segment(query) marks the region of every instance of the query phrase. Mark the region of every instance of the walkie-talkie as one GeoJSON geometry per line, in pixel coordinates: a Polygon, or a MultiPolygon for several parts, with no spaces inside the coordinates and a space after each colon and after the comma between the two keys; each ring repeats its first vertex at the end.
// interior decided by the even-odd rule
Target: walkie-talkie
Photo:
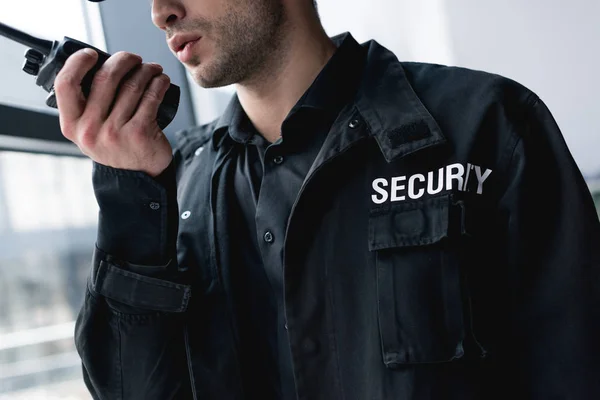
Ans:
{"type": "MultiPolygon", "coordinates": [[[[26,59],[22,69],[30,75],[37,76],[36,84],[50,93],[45,101],[47,105],[54,108],[58,108],[54,91],[54,80],[70,55],[83,48],[90,48],[96,51],[99,56],[95,66],[88,72],[82,81],[82,92],[88,97],[94,76],[110,55],[90,45],[68,37],[59,42],[41,39],[30,35],[0,22],[0,35],[31,48],[24,53],[26,59]]],[[[164,97],[157,114],[157,123],[162,130],[169,125],[174,118],[178,110],[180,95],[180,89],[177,85],[171,84],[164,97]]]]}

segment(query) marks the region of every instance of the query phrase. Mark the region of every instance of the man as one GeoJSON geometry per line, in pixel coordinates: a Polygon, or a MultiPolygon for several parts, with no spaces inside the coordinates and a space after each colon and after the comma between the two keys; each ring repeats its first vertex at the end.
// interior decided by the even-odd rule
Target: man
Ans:
{"type": "Polygon", "coordinates": [[[100,209],[98,237],[85,302],[77,321],[76,342],[88,388],[96,399],[545,399],[591,399],[600,397],[599,305],[600,227],[589,192],[549,111],[536,95],[519,84],[499,76],[457,68],[398,61],[393,54],[373,41],[359,45],[349,33],[328,39],[310,0],[154,0],[152,18],[165,33],[172,49],[201,87],[236,84],[237,92],[223,116],[209,124],[179,132],[173,150],[155,121],[156,111],[169,82],[158,67],[125,52],[113,55],[96,75],[89,99],[82,96],[78,84],[96,60],[82,51],[70,57],[55,83],[63,133],[94,160],[93,182],[100,209]]]}

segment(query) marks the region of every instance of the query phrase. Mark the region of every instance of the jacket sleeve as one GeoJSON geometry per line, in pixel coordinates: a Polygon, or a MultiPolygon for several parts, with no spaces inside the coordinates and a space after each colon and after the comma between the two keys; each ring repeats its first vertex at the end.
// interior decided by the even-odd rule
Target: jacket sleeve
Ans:
{"type": "Polygon", "coordinates": [[[510,392],[516,397],[531,399],[560,399],[583,400],[600,398],[600,226],[591,195],[554,119],[544,103],[533,94],[525,117],[514,124],[519,138],[515,141],[508,173],[507,188],[501,197],[499,204],[504,223],[504,237],[498,240],[498,256],[504,260],[503,273],[505,288],[501,301],[506,312],[508,322],[503,340],[505,347],[498,356],[502,360],[503,370],[495,373],[508,378],[503,384],[518,390],[510,392]]]}
{"type": "Polygon", "coordinates": [[[116,169],[95,163],[93,171],[94,190],[99,206],[98,235],[84,302],[76,321],[75,344],[82,361],[84,380],[94,399],[119,400],[154,400],[191,398],[185,346],[184,312],[187,306],[191,291],[184,273],[178,270],[176,255],[176,238],[178,226],[178,211],[176,194],[175,171],[180,161],[179,153],[175,152],[173,160],[167,169],[155,179],[141,172],[116,169]]]}

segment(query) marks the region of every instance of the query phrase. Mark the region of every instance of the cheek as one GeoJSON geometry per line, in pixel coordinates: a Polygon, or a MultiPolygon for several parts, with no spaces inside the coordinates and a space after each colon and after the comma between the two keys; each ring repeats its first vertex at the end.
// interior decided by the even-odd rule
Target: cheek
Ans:
{"type": "Polygon", "coordinates": [[[211,20],[218,16],[223,14],[224,10],[231,1],[236,2],[239,0],[183,0],[188,16],[192,17],[196,17],[200,19],[207,20],[211,20]]]}

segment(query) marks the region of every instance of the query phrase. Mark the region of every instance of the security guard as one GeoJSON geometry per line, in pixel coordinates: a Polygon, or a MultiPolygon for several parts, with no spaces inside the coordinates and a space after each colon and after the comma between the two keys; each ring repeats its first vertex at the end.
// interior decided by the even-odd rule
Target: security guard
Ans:
{"type": "Polygon", "coordinates": [[[402,62],[374,40],[361,45],[348,33],[328,39],[320,24],[311,1],[229,0],[153,0],[153,22],[166,33],[173,51],[200,85],[208,87],[237,83],[237,93],[222,116],[211,123],[179,132],[173,149],[153,119],[168,82],[158,65],[146,64],[128,52],[115,54],[97,74],[88,101],[80,95],[78,83],[96,58],[81,52],[71,56],[55,82],[63,132],[94,160],[93,184],[100,208],[98,236],[86,297],[76,325],[76,342],[87,386],[95,399],[346,399],[351,400],[510,399],[600,399],[600,225],[587,187],[549,110],[535,94],[514,81],[488,73],[428,64],[402,62]],[[117,91],[121,78],[128,81],[117,91]]]}

